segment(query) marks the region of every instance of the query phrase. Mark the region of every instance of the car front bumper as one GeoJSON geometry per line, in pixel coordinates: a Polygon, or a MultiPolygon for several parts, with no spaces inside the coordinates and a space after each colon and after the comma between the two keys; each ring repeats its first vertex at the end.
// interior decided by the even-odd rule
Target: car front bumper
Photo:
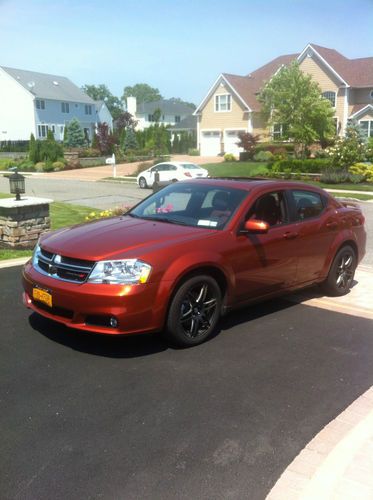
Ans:
{"type": "Polygon", "coordinates": [[[56,321],[72,328],[106,334],[134,334],[158,330],[162,328],[165,310],[164,301],[159,301],[159,284],[151,283],[136,285],[110,285],[85,283],[79,284],[55,279],[37,272],[29,261],[23,268],[22,280],[24,289],[23,300],[25,306],[43,316],[56,321]],[[33,298],[33,291],[35,287],[47,292],[52,296],[52,307],[45,304],[33,298]],[[110,325],[116,322],[115,326],[110,325]]]}

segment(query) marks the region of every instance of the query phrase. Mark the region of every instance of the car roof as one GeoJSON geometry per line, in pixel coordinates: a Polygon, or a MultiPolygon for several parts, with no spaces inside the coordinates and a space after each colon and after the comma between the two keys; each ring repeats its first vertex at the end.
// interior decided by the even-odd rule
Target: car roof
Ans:
{"type": "Polygon", "coordinates": [[[152,166],[157,166],[165,164],[169,164],[177,166],[182,166],[188,164],[192,164],[197,166],[201,168],[204,168],[199,165],[190,161],[166,161],[158,163],[155,165],[152,166]]]}

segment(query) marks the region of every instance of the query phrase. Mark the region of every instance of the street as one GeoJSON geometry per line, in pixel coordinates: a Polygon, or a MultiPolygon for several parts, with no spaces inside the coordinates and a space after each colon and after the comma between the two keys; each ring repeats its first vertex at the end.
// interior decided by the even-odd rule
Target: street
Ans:
{"type": "Polygon", "coordinates": [[[1,499],[70,499],[94,498],[135,500],[140,499],[263,499],[286,467],[313,436],[373,383],[373,322],[369,320],[279,300],[251,307],[227,316],[222,322],[220,334],[201,346],[184,350],[170,349],[156,334],[129,338],[108,338],[71,330],[30,313],[21,304],[20,267],[0,269],[2,338],[0,373],[2,448],[0,463],[1,499]]]}

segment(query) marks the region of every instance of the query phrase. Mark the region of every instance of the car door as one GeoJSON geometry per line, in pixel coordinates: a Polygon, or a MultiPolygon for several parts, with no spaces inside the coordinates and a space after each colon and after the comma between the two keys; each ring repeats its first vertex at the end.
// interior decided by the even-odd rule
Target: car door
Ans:
{"type": "Polygon", "coordinates": [[[296,223],[295,230],[297,232],[298,252],[298,260],[297,281],[299,284],[317,281],[323,268],[333,241],[339,230],[338,220],[334,209],[327,204],[327,198],[318,192],[305,189],[293,189],[288,191],[289,199],[289,204],[292,214],[291,218],[296,223]]]}
{"type": "Polygon", "coordinates": [[[283,190],[267,192],[258,196],[248,209],[245,215],[245,220],[252,218],[268,222],[270,226],[269,231],[265,234],[243,234],[238,232],[234,254],[232,258],[232,266],[234,270],[236,283],[236,298],[237,302],[260,297],[291,288],[295,284],[298,259],[298,245],[296,239],[295,224],[291,222],[287,198],[283,190]],[[266,211],[261,208],[270,200],[273,210],[268,207],[266,211]]]}

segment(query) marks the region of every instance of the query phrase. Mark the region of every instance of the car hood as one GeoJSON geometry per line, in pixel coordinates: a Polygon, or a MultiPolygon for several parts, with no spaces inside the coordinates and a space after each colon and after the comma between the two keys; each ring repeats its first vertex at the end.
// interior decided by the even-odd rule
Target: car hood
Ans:
{"type": "Polygon", "coordinates": [[[151,250],[159,246],[168,246],[173,243],[178,243],[195,238],[210,236],[216,230],[183,226],[170,223],[133,218],[128,216],[122,216],[93,222],[59,230],[47,234],[41,238],[41,246],[49,252],[58,254],[73,258],[98,261],[113,258],[132,257],[151,250]]]}

